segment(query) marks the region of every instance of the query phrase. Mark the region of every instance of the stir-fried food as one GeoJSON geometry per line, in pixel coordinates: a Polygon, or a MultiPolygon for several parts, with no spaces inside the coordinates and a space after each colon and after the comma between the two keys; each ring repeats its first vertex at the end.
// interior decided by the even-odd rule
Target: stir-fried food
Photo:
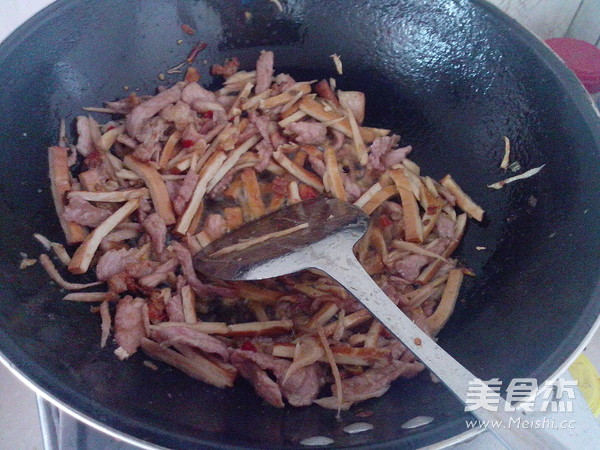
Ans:
{"type": "MultiPolygon", "coordinates": [[[[101,346],[116,342],[115,355],[123,360],[140,351],[218,388],[232,387],[238,378],[246,378],[264,400],[276,407],[318,404],[327,408],[348,408],[354,403],[383,395],[396,378],[416,376],[425,367],[346,291],[329,277],[313,271],[257,282],[226,282],[204,278],[196,273],[191,262],[195,253],[225,233],[286,205],[323,195],[354,203],[371,215],[370,228],[354,250],[360,262],[393,302],[427,333],[435,337],[454,310],[464,271],[452,256],[464,233],[468,216],[481,221],[484,212],[449,175],[439,182],[421,173],[420,167],[407,158],[413,148],[399,145],[401,138],[388,130],[364,126],[365,94],[336,89],[334,81],[300,82],[285,74],[274,74],[274,53],[263,50],[253,71],[240,71],[235,57],[212,70],[225,78],[222,89],[213,92],[201,87],[196,70],[190,69],[183,80],[151,97],[132,95],[94,110],[111,113],[113,119],[101,124],[89,116],[77,117],[78,144],[69,146],[64,135],[59,146],[48,149],[53,198],[67,244],[76,245],[68,253],[62,245],[38,237],[48,250],[53,249],[64,268],[57,268],[46,254],[39,260],[58,285],[72,291],[64,300],[99,303],[101,346]],[[67,282],[61,272],[75,274],[94,274],[97,281],[84,283],[67,282]]],[[[251,248],[253,242],[239,244],[251,248]]]]}

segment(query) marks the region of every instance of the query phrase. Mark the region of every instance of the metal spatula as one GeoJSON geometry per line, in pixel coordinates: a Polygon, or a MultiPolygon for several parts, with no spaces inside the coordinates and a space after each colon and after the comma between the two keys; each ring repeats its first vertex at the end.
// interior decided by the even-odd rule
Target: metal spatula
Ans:
{"type": "MultiPolygon", "coordinates": [[[[342,285],[419,359],[465,404],[470,383],[479,382],[482,389],[487,391],[485,398],[497,398],[498,413],[481,408],[472,411],[480,421],[501,421],[505,424],[515,423],[526,418],[523,412],[505,412],[505,400],[487,386],[440,347],[396,306],[369,276],[354,256],[353,247],[366,231],[369,223],[369,218],[361,209],[336,199],[317,198],[281,209],[256,221],[247,224],[211,244],[196,256],[194,263],[196,269],[211,277],[226,280],[256,280],[280,276],[311,268],[318,269],[326,273],[342,285]]],[[[506,428],[491,429],[508,448],[565,448],[550,436],[531,429],[506,428]]]]}

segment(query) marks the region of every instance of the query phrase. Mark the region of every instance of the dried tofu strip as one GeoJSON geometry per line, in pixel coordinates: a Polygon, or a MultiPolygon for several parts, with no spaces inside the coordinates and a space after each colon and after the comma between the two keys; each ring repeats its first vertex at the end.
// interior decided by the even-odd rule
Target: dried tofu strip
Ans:
{"type": "Polygon", "coordinates": [[[383,273],[386,267],[380,257],[376,255],[368,258],[364,261],[364,266],[365,270],[368,274],[372,276],[383,273]]]}
{"type": "Polygon", "coordinates": [[[63,300],[69,301],[82,302],[104,302],[113,295],[109,292],[78,292],[76,293],[71,293],[64,296],[63,300]]]}
{"type": "Polygon", "coordinates": [[[281,94],[271,97],[260,102],[260,109],[270,109],[279,106],[285,105],[293,99],[297,93],[301,93],[303,95],[309,94],[311,92],[311,88],[310,84],[306,83],[296,83],[300,85],[283,92],[281,94]]]}
{"type": "Polygon", "coordinates": [[[406,158],[402,161],[402,165],[412,173],[418,176],[420,175],[420,167],[415,163],[407,158],[406,158]]]}
{"type": "Polygon", "coordinates": [[[240,107],[241,102],[248,98],[251,92],[254,85],[253,83],[247,82],[236,98],[229,111],[229,118],[233,117],[238,116],[242,113],[242,109],[240,107]]]}
{"type": "Polygon", "coordinates": [[[286,371],[283,379],[280,385],[285,385],[290,376],[297,372],[299,370],[313,364],[323,357],[324,352],[319,343],[319,342],[312,338],[307,338],[305,339],[299,339],[294,346],[293,361],[286,371]]]}
{"type": "Polygon", "coordinates": [[[303,229],[308,228],[308,223],[304,223],[287,229],[275,232],[269,233],[259,237],[246,240],[230,246],[221,249],[215,252],[210,255],[212,257],[217,257],[234,252],[243,250],[250,247],[261,243],[267,241],[267,240],[284,236],[294,233],[303,229]]]}
{"type": "Polygon", "coordinates": [[[433,297],[440,296],[442,288],[440,287],[437,288],[430,285],[426,285],[423,289],[421,289],[418,295],[416,295],[411,299],[410,306],[413,311],[422,311],[421,305],[427,300],[433,297]]]}
{"type": "Polygon", "coordinates": [[[185,322],[193,324],[197,322],[196,309],[195,310],[196,302],[196,297],[195,293],[189,285],[185,285],[181,290],[181,297],[183,308],[183,313],[185,322]]]}
{"type": "Polygon", "coordinates": [[[71,260],[71,258],[62,244],[54,242],[51,242],[51,247],[55,254],[64,265],[68,266],[71,260]]]}
{"type": "Polygon", "coordinates": [[[337,198],[343,201],[347,201],[346,191],[345,191],[341,174],[336,155],[335,149],[331,146],[327,145],[324,152],[324,159],[326,167],[326,176],[328,176],[330,181],[330,188],[333,195],[337,198]]]}
{"type": "Polygon", "coordinates": [[[318,159],[323,160],[324,160],[324,154],[323,150],[322,150],[317,147],[313,145],[302,145],[301,147],[300,145],[300,150],[305,153],[306,153],[307,156],[311,156],[318,159]]]}
{"type": "Polygon", "coordinates": [[[232,284],[240,297],[258,303],[269,305],[275,305],[277,302],[284,294],[283,292],[273,290],[260,287],[250,283],[242,282],[237,282],[232,284]]]}
{"type": "Polygon", "coordinates": [[[446,323],[454,310],[462,282],[463,278],[463,274],[461,269],[452,269],[449,273],[447,282],[443,292],[441,300],[434,313],[426,319],[427,324],[432,333],[433,336],[437,335],[446,323]]]}
{"type": "Polygon", "coordinates": [[[341,286],[336,284],[332,284],[328,283],[328,279],[323,278],[314,284],[317,288],[336,297],[343,299],[347,299],[349,297],[348,293],[345,288],[341,286]]]}
{"type": "Polygon", "coordinates": [[[508,168],[510,161],[510,155],[511,147],[509,138],[507,136],[503,136],[504,144],[505,142],[504,155],[500,165],[500,168],[505,170],[508,168]]]}
{"type": "Polygon", "coordinates": [[[246,84],[246,82],[238,82],[236,83],[232,83],[228,85],[226,85],[218,91],[217,90],[218,95],[223,96],[229,96],[229,94],[240,92],[246,84]]]}
{"type": "Polygon", "coordinates": [[[109,335],[110,335],[111,323],[112,322],[109,307],[108,301],[103,301],[100,306],[101,324],[101,345],[100,343],[101,348],[105,348],[109,335]]]}
{"type": "Polygon", "coordinates": [[[234,117],[233,122],[230,122],[231,126],[225,130],[221,135],[221,140],[218,145],[218,148],[227,152],[229,152],[234,149],[240,133],[241,128],[239,120],[239,117],[234,117]]]}
{"type": "Polygon", "coordinates": [[[129,201],[101,223],[97,228],[92,231],[78,248],[73,256],[69,265],[69,271],[75,274],[81,274],[87,272],[92,259],[103,238],[120,223],[138,208],[139,204],[139,199],[134,199],[129,201]]]}
{"type": "Polygon", "coordinates": [[[144,352],[151,357],[155,359],[166,363],[182,371],[191,377],[220,388],[232,387],[235,377],[232,377],[231,373],[222,369],[199,354],[193,360],[173,350],[167,348],[149,339],[143,338],[140,345],[144,352]]]}
{"type": "Polygon", "coordinates": [[[289,333],[293,328],[293,322],[290,320],[274,320],[276,321],[255,322],[243,323],[228,325],[228,331],[227,336],[232,337],[246,337],[269,336],[274,336],[289,333]]]}
{"type": "Polygon", "coordinates": [[[447,204],[442,208],[442,212],[446,214],[452,221],[456,222],[457,218],[456,209],[452,206],[448,204],[447,204]]]}
{"type": "Polygon", "coordinates": [[[334,356],[327,340],[326,334],[320,325],[317,329],[320,342],[323,349],[325,353],[326,360],[330,365],[334,379],[336,388],[337,408],[338,415],[338,419],[342,407],[343,399],[343,395],[341,379],[340,373],[334,356]]]}
{"type": "Polygon", "coordinates": [[[223,83],[224,85],[228,85],[240,83],[251,82],[255,79],[256,75],[256,71],[242,71],[237,72],[226,79],[223,83]]]}
{"type": "Polygon", "coordinates": [[[442,211],[445,202],[438,196],[433,194],[423,182],[420,187],[419,201],[425,211],[422,218],[423,236],[425,240],[433,230],[442,211]]]}
{"type": "MultiPolygon", "coordinates": [[[[335,120],[340,119],[341,116],[334,112],[326,111],[322,104],[317,101],[306,96],[299,103],[300,110],[321,122],[332,122],[331,127],[341,132],[349,138],[353,137],[352,129],[348,118],[341,118],[344,119],[338,122],[335,120]]],[[[360,134],[364,143],[372,143],[377,136],[374,132],[365,127],[359,127],[360,134]]]]}
{"type": "Polygon", "coordinates": [[[398,249],[416,254],[421,254],[421,255],[437,259],[447,263],[447,259],[440,255],[430,251],[417,244],[400,240],[394,240],[391,242],[391,246],[398,249]]]}
{"type": "Polygon", "coordinates": [[[423,290],[430,288],[434,288],[446,282],[448,276],[440,276],[435,279],[427,284],[419,287],[419,288],[405,294],[406,298],[411,299],[422,295],[423,290]]]}
{"type": "Polygon", "coordinates": [[[308,115],[304,112],[300,110],[299,110],[279,121],[278,124],[281,128],[285,128],[288,125],[295,122],[299,121],[308,115]]]}
{"type": "Polygon", "coordinates": [[[50,259],[46,254],[42,254],[39,256],[39,260],[42,266],[46,271],[52,280],[54,281],[61,287],[68,290],[78,290],[85,289],[91,287],[97,286],[103,283],[102,281],[95,282],[83,284],[77,283],[72,283],[65,281],[59,273],[54,265],[50,259]]]}
{"type": "Polygon", "coordinates": [[[180,322],[163,322],[158,324],[151,326],[151,329],[158,329],[172,327],[182,327],[191,329],[202,332],[208,334],[224,335],[228,333],[229,329],[227,324],[223,322],[198,322],[194,323],[180,322]]]}
{"type": "Polygon", "coordinates": [[[273,195],[271,199],[271,201],[268,208],[268,211],[271,212],[275,211],[281,208],[285,204],[287,199],[287,195],[273,195]]]}
{"type": "MultiPolygon", "coordinates": [[[[257,165],[260,160],[259,155],[252,153],[245,153],[236,164],[234,167],[236,168],[247,165],[247,167],[253,167],[257,165]]],[[[285,170],[281,169],[283,168],[271,161],[266,168],[267,171],[275,175],[281,176],[285,174],[285,170]]]]}
{"type": "Polygon", "coordinates": [[[313,315],[306,325],[308,329],[311,329],[326,324],[339,310],[338,306],[334,303],[328,302],[323,304],[319,310],[313,315]]]}
{"type": "Polygon", "coordinates": [[[130,170],[123,169],[116,172],[116,176],[121,179],[126,180],[135,181],[143,179],[130,170]]]}
{"type": "Polygon", "coordinates": [[[143,179],[146,186],[149,190],[150,195],[154,207],[159,216],[164,220],[166,225],[174,224],[176,220],[166,186],[164,181],[153,165],[147,162],[141,161],[129,155],[124,158],[125,166],[134,172],[143,179]]]}
{"type": "Polygon", "coordinates": [[[356,119],[354,115],[348,106],[345,107],[346,116],[350,124],[352,135],[352,139],[355,152],[359,162],[362,166],[366,166],[368,161],[368,154],[366,149],[365,144],[361,135],[359,126],[356,119]]]}
{"type": "Polygon", "coordinates": [[[337,341],[341,341],[343,337],[346,330],[345,329],[343,325],[343,320],[345,316],[345,310],[343,309],[339,312],[338,319],[338,325],[335,331],[332,336],[332,340],[337,341]]]}
{"type": "Polygon", "coordinates": [[[52,243],[48,238],[43,235],[38,233],[34,233],[33,236],[36,240],[41,243],[45,250],[48,251],[51,249],[51,245],[52,243]]]}
{"type": "Polygon", "coordinates": [[[131,189],[119,191],[101,192],[103,191],[72,191],[68,193],[67,198],[71,199],[77,197],[88,201],[99,202],[123,202],[134,199],[145,198],[150,198],[149,190],[146,188],[140,188],[138,189],[131,189]]]}
{"type": "Polygon", "coordinates": [[[202,219],[204,210],[204,203],[201,203],[198,209],[194,215],[191,222],[188,230],[188,234],[197,233],[200,226],[200,223],[202,219]]]}
{"type": "Polygon", "coordinates": [[[448,173],[441,181],[442,186],[448,190],[456,199],[456,203],[460,209],[476,220],[481,222],[485,211],[473,201],[460,187],[448,173]]]}
{"type": "Polygon", "coordinates": [[[66,221],[63,216],[65,207],[64,200],[66,193],[71,190],[70,173],[68,163],[68,149],[61,147],[51,147],[48,149],[49,171],[49,175],[51,182],[51,189],[56,211],[68,245],[82,242],[85,238],[86,234],[85,228],[74,222],[66,221]]]}
{"type": "Polygon", "coordinates": [[[397,168],[403,169],[403,172],[408,179],[410,184],[411,189],[416,200],[420,200],[420,193],[423,183],[418,175],[416,175],[411,171],[407,169],[400,163],[397,168]]]}
{"type": "Polygon", "coordinates": [[[181,137],[181,133],[179,131],[175,130],[169,137],[162,151],[158,162],[161,168],[166,168],[169,161],[172,157],[175,151],[176,144],[180,141],[181,137]]]}
{"type": "MultiPolygon", "coordinates": [[[[379,363],[385,363],[390,361],[391,357],[391,353],[389,349],[373,348],[359,348],[334,345],[330,347],[334,361],[338,364],[350,365],[369,366],[379,363]]],[[[292,343],[277,343],[273,346],[272,355],[276,357],[291,359],[294,358],[296,345],[292,343]]],[[[324,355],[317,359],[317,361],[324,362],[329,362],[324,355]]]]}
{"type": "Polygon", "coordinates": [[[224,215],[227,227],[229,230],[233,230],[239,227],[244,223],[242,211],[240,207],[231,207],[227,208],[224,208],[224,215]]]}
{"type": "Polygon", "coordinates": [[[110,114],[120,114],[119,112],[115,110],[110,108],[98,107],[82,107],[81,109],[86,111],[89,112],[103,113],[110,114]]]}
{"type": "MultiPolygon", "coordinates": [[[[228,123],[215,127],[215,129],[221,129],[210,141],[207,135],[206,142],[211,144],[210,145],[203,154],[198,161],[196,167],[203,168],[205,164],[213,155],[218,149],[221,143],[230,133],[233,126],[232,122],[226,122],[228,123]]],[[[214,131],[216,130],[212,130],[211,133],[214,131]]]]}
{"type": "Polygon", "coordinates": [[[423,232],[422,223],[419,211],[419,207],[410,182],[403,169],[393,169],[389,173],[397,188],[401,198],[402,206],[404,215],[403,219],[405,235],[405,240],[409,242],[415,242],[419,243],[423,242],[423,232]]]}
{"type": "Polygon", "coordinates": [[[383,189],[382,185],[378,182],[377,182],[361,195],[361,197],[354,202],[354,205],[362,208],[362,207],[372,199],[374,195],[383,189]]]}
{"type": "MultiPolygon", "coordinates": [[[[457,219],[455,225],[454,237],[450,242],[442,254],[443,258],[449,258],[459,244],[464,232],[466,226],[467,218],[467,214],[461,214],[457,219]]],[[[442,260],[435,260],[426,267],[417,278],[414,283],[422,285],[429,283],[444,263],[442,260]]]]}
{"type": "Polygon", "coordinates": [[[398,194],[397,187],[392,185],[384,188],[375,193],[371,198],[362,208],[365,212],[370,215],[374,211],[382,204],[390,198],[398,194]]]}
{"type": "MultiPolygon", "coordinates": [[[[343,320],[343,326],[347,329],[360,325],[373,318],[367,310],[362,309],[354,313],[345,316],[343,320]]],[[[325,333],[329,336],[333,334],[338,327],[337,321],[326,325],[324,328],[325,333]]]]}
{"type": "Polygon", "coordinates": [[[270,97],[272,92],[271,89],[268,89],[257,95],[255,95],[241,102],[241,110],[246,111],[253,110],[259,106],[260,102],[270,97]]]}
{"type": "Polygon", "coordinates": [[[108,160],[114,169],[115,170],[115,174],[116,176],[116,171],[122,170],[124,168],[123,161],[111,153],[107,153],[106,156],[108,160]]]}
{"type": "Polygon", "coordinates": [[[388,259],[388,252],[387,247],[382,231],[376,227],[372,228],[370,243],[376,250],[379,256],[384,264],[388,259]]]}
{"type": "Polygon", "coordinates": [[[371,134],[372,136],[377,137],[384,137],[390,134],[391,130],[390,129],[386,129],[370,127],[366,127],[362,126],[361,129],[371,134]]]}
{"type": "Polygon", "coordinates": [[[125,129],[125,125],[121,125],[111,129],[107,131],[101,136],[99,144],[100,150],[107,153],[117,140],[120,135],[124,133],[125,129]]]}
{"type": "Polygon", "coordinates": [[[176,350],[193,361],[196,361],[199,356],[204,360],[206,360],[220,369],[228,373],[228,377],[232,383],[236,379],[238,372],[237,368],[231,364],[222,360],[219,356],[207,353],[204,354],[198,350],[190,346],[181,344],[175,344],[174,346],[176,350]]]}
{"type": "Polygon", "coordinates": [[[352,335],[348,338],[348,342],[351,346],[355,346],[362,345],[366,341],[367,335],[358,333],[352,335]]]}
{"type": "Polygon", "coordinates": [[[377,347],[378,340],[381,333],[383,329],[381,322],[374,320],[371,324],[366,336],[364,343],[364,348],[373,348],[377,347]]]}
{"type": "Polygon", "coordinates": [[[257,178],[256,173],[253,169],[245,169],[241,174],[240,178],[242,183],[242,197],[244,200],[243,204],[241,205],[245,221],[249,221],[257,219],[265,214],[266,210],[261,194],[257,178]]]}
{"type": "Polygon", "coordinates": [[[298,92],[295,96],[281,108],[281,112],[284,113],[289,110],[304,96],[304,92],[298,92]]]}
{"type": "Polygon", "coordinates": [[[316,288],[312,284],[308,284],[294,283],[293,289],[304,294],[309,297],[315,299],[322,296],[326,294],[326,292],[316,288]]]}
{"type": "Polygon", "coordinates": [[[243,154],[250,150],[254,146],[262,140],[261,136],[256,135],[248,139],[237,148],[228,153],[228,157],[209,182],[207,186],[207,191],[210,192],[214,187],[235,165],[243,154]]]}
{"type": "Polygon", "coordinates": [[[207,186],[209,182],[215,175],[227,158],[227,156],[223,151],[219,151],[214,153],[201,170],[199,180],[194,190],[191,200],[190,200],[186,209],[180,219],[174,230],[177,233],[184,236],[188,231],[195,215],[202,203],[203,198],[207,191],[207,186]]]}
{"type": "Polygon", "coordinates": [[[359,262],[363,263],[366,258],[370,248],[371,242],[371,238],[373,230],[375,226],[374,223],[370,223],[365,234],[361,240],[357,244],[355,247],[355,251],[359,262]]]}
{"type": "MultiPolygon", "coordinates": [[[[520,180],[529,178],[535,175],[542,170],[545,164],[541,166],[527,171],[523,173],[503,180],[493,184],[486,186],[490,188],[498,190],[503,188],[507,184],[520,180]]],[[[458,198],[457,201],[458,204],[458,198]]]]}
{"type": "Polygon", "coordinates": [[[337,73],[340,75],[344,74],[343,73],[343,67],[341,59],[339,55],[337,54],[333,54],[329,56],[332,58],[332,59],[336,68],[337,73]]]}
{"type": "Polygon", "coordinates": [[[257,320],[261,322],[265,322],[270,320],[269,317],[266,312],[263,305],[260,303],[252,301],[251,301],[247,304],[249,309],[253,312],[257,320]]]}
{"type": "Polygon", "coordinates": [[[298,166],[286,157],[280,149],[279,149],[273,153],[273,158],[286,170],[300,181],[314,188],[320,192],[324,192],[324,187],[321,179],[311,172],[309,172],[303,168],[298,166]]]}
{"type": "Polygon", "coordinates": [[[289,204],[294,204],[299,203],[303,200],[302,199],[300,195],[298,183],[297,181],[292,181],[289,183],[288,190],[288,200],[289,204]]]}

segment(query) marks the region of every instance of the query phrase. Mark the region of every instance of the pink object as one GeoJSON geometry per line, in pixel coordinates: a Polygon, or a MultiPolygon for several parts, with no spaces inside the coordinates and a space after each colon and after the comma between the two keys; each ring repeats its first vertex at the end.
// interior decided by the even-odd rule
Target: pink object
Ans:
{"type": "Polygon", "coordinates": [[[584,41],[572,38],[553,38],[545,41],[548,46],[556,53],[575,74],[587,90],[592,94],[600,92],[600,50],[593,45],[584,41]]]}

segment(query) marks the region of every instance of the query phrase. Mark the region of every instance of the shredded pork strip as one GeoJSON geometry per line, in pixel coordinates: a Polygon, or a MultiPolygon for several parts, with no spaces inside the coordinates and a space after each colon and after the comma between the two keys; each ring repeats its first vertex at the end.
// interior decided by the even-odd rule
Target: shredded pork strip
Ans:
{"type": "MultiPolygon", "coordinates": [[[[339,285],[318,271],[307,271],[278,279],[255,282],[223,282],[206,278],[193,271],[192,256],[211,242],[250,221],[284,206],[323,195],[352,202],[371,216],[369,231],[357,246],[358,259],[395,304],[433,337],[447,322],[459,297],[463,271],[451,257],[466,230],[467,214],[481,222],[484,212],[449,175],[438,182],[420,173],[425,171],[406,157],[412,149],[388,130],[364,126],[366,98],[362,92],[337,90],[335,81],[297,81],[288,74],[275,74],[273,52],[262,51],[253,71],[238,70],[240,62],[234,57],[211,71],[227,78],[222,89],[213,93],[200,85],[197,71],[189,69],[184,80],[152,96],[132,96],[89,111],[116,115],[104,125],[89,116],[77,117],[78,139],[69,139],[62,125],[58,145],[48,151],[52,196],[69,249],[36,233],[46,252],[53,250],[71,274],[95,273],[98,283],[67,282],[45,253],[38,257],[42,266],[61,288],[80,291],[106,282],[102,292],[71,292],[64,296],[65,301],[99,304],[100,347],[111,347],[119,359],[126,359],[140,348],[150,357],[170,365],[199,380],[219,388],[232,387],[239,375],[249,380],[264,400],[276,407],[316,404],[339,411],[361,401],[383,395],[395,378],[415,376],[424,367],[339,285]],[[69,142],[77,142],[76,153],[67,148],[69,142]],[[116,346],[109,338],[113,327],[116,346]]],[[[309,225],[303,224],[221,248],[212,257],[239,252],[264,241],[302,231],[309,225]]],[[[531,171],[489,187],[495,188],[535,173],[531,171]]],[[[341,59],[332,55],[341,74],[341,59]]],[[[509,160],[508,142],[502,166],[509,160]]]]}

